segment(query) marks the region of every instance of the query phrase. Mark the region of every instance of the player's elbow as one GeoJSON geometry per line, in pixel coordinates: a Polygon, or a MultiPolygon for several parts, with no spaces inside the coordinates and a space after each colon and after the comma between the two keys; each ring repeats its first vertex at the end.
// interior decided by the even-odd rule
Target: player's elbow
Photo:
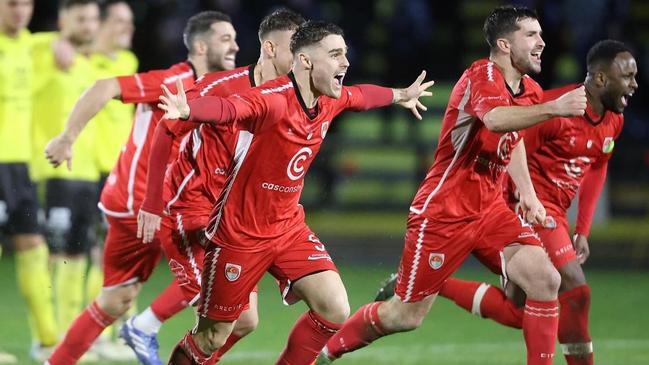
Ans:
{"type": "Polygon", "coordinates": [[[108,78],[104,79],[96,80],[91,89],[91,90],[101,95],[102,99],[111,100],[109,99],[119,98],[121,95],[121,90],[118,82],[116,78],[108,78]]]}
{"type": "Polygon", "coordinates": [[[484,117],[483,121],[485,126],[489,131],[497,133],[504,133],[509,131],[504,127],[506,126],[499,122],[499,118],[494,117],[494,116],[489,113],[487,113],[484,117]]]}

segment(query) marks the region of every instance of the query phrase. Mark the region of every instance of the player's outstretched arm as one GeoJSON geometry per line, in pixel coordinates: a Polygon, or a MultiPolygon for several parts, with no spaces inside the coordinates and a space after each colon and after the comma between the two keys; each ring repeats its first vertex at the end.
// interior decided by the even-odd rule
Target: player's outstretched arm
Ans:
{"type": "Polygon", "coordinates": [[[118,81],[114,78],[97,80],[77,101],[70,114],[63,132],[48,142],[45,149],[45,154],[50,163],[55,167],[57,167],[66,160],[68,169],[71,169],[72,155],[72,146],[86,125],[111,99],[121,96],[121,90],[118,81]]]}
{"type": "Polygon", "coordinates": [[[427,96],[432,96],[432,92],[427,90],[435,83],[432,81],[424,82],[426,71],[423,71],[412,84],[408,88],[400,89],[393,89],[393,103],[400,105],[405,108],[410,110],[418,120],[422,119],[419,110],[426,111],[427,109],[419,100],[420,97],[427,96]]]}
{"type": "Polygon", "coordinates": [[[530,106],[503,106],[495,107],[484,115],[483,120],[484,124],[490,131],[502,133],[521,130],[532,126],[550,118],[558,116],[576,116],[583,115],[586,107],[586,99],[585,88],[582,86],[564,94],[558,98],[544,103],[530,106]]]}
{"type": "Polygon", "coordinates": [[[545,225],[546,221],[546,211],[542,204],[538,199],[532,183],[527,164],[526,154],[524,141],[522,139],[514,149],[511,154],[511,158],[508,167],[508,172],[515,184],[519,193],[519,202],[525,218],[528,223],[532,224],[545,225]]]}

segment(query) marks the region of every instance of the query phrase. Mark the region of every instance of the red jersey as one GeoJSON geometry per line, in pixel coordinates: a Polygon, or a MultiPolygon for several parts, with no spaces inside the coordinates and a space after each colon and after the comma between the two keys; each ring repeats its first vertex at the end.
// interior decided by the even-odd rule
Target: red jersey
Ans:
{"type": "Polygon", "coordinates": [[[497,199],[502,199],[502,178],[510,159],[511,152],[522,138],[522,132],[509,132],[504,134],[488,131],[482,120],[484,115],[495,107],[520,105],[525,106],[540,103],[542,96],[542,88],[526,74],[521,81],[521,92],[517,95],[513,95],[497,65],[484,59],[475,62],[466,70],[454,87],[444,116],[440,138],[434,161],[418,191],[410,208],[412,213],[442,221],[458,221],[476,218],[497,199]]]}
{"type": "Polygon", "coordinates": [[[136,113],[129,137],[121,152],[117,163],[110,174],[102,191],[99,206],[104,213],[116,217],[134,217],[144,198],[146,186],[147,166],[152,135],[158,122],[164,113],[157,108],[158,98],[161,94],[161,83],[175,91],[175,82],[179,78],[183,81],[183,85],[188,88],[195,82],[195,72],[190,62],[182,62],[163,70],[156,70],[127,76],[117,77],[120,86],[122,101],[126,103],[137,103],[136,113]]]}
{"type": "Polygon", "coordinates": [[[314,109],[307,109],[292,73],[228,98],[199,99],[191,102],[192,119],[221,121],[241,130],[235,148],[232,163],[228,169],[226,185],[222,191],[212,213],[207,227],[206,236],[214,243],[240,251],[262,251],[268,248],[271,240],[302,226],[304,213],[299,201],[303,187],[305,175],[319,149],[333,118],[346,109],[361,110],[390,104],[392,100],[392,90],[368,85],[343,87],[339,100],[320,95],[314,109]],[[198,109],[213,113],[218,113],[219,117],[206,115],[198,109]]]}
{"type": "MultiPolygon", "coordinates": [[[[614,148],[614,142],[621,132],[623,124],[623,116],[607,110],[602,116],[596,115],[588,104],[584,116],[568,117],[557,117],[536,125],[526,130],[525,139],[528,163],[532,181],[539,199],[545,206],[553,206],[565,212],[569,207],[579,188],[584,176],[592,166],[600,166],[607,163],[611,156],[614,148]]],[[[575,84],[546,92],[544,96],[545,100],[552,100],[581,85],[575,84]]]]}
{"type": "MultiPolygon", "coordinates": [[[[217,199],[225,183],[227,170],[232,158],[239,131],[223,126],[207,124],[193,130],[191,134],[183,141],[177,158],[168,169],[165,179],[164,201],[166,202],[166,212],[171,214],[172,219],[177,214],[182,214],[185,230],[204,228],[207,224],[208,218],[217,199]]],[[[254,64],[228,71],[209,73],[198,79],[192,89],[187,91],[187,99],[193,99],[205,96],[227,96],[255,87],[254,64]]],[[[193,125],[193,123],[165,121],[171,130],[177,131],[184,126],[193,125]]],[[[166,225],[172,222],[163,219],[166,225]]]]}

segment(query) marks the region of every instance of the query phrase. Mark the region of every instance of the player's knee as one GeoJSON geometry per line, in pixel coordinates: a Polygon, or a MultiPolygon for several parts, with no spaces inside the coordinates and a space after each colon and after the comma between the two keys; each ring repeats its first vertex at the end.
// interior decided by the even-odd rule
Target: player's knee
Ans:
{"type": "Polygon", "coordinates": [[[237,321],[233,330],[233,333],[240,337],[243,337],[253,332],[257,327],[259,322],[259,318],[257,312],[249,311],[252,313],[247,313],[246,315],[242,315],[237,321]]]}
{"type": "Polygon", "coordinates": [[[557,270],[551,265],[545,265],[539,269],[539,274],[535,276],[535,285],[538,289],[543,291],[545,293],[557,293],[561,284],[561,276],[557,270]]]}
{"type": "Polygon", "coordinates": [[[337,297],[327,308],[328,309],[326,313],[321,313],[325,319],[335,323],[342,323],[349,317],[350,313],[350,306],[346,297],[337,297]]]}
{"type": "Polygon", "coordinates": [[[415,311],[410,311],[406,312],[402,312],[400,318],[400,324],[398,330],[401,331],[410,331],[414,330],[418,328],[422,325],[425,316],[415,311]]]}
{"type": "Polygon", "coordinates": [[[139,284],[136,284],[126,286],[112,289],[113,290],[103,290],[100,295],[97,301],[100,307],[108,314],[113,317],[119,317],[123,315],[128,311],[139,291],[139,284]]]}
{"type": "Polygon", "coordinates": [[[580,265],[575,261],[574,261],[562,266],[559,270],[561,277],[561,285],[560,290],[563,291],[572,289],[586,284],[586,281],[584,273],[580,265]]]}

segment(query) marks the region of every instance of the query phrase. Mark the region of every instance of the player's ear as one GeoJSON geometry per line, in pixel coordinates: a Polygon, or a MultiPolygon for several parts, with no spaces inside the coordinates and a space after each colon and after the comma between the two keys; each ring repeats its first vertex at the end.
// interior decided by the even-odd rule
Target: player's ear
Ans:
{"type": "Polygon", "coordinates": [[[194,54],[199,55],[203,55],[207,53],[208,44],[202,39],[200,37],[196,37],[193,43],[194,54]]]}
{"type": "Polygon", "coordinates": [[[313,66],[309,56],[307,54],[303,53],[299,53],[298,57],[299,57],[300,62],[305,69],[311,70],[313,66]]]}
{"type": "Polygon", "coordinates": [[[272,41],[268,40],[264,40],[262,43],[262,48],[264,53],[270,58],[274,58],[276,54],[276,47],[274,43],[272,41]]]}
{"type": "Polygon", "coordinates": [[[601,87],[605,87],[608,81],[608,78],[605,72],[601,71],[597,71],[594,78],[596,83],[596,86],[601,87]]]}
{"type": "Polygon", "coordinates": [[[506,38],[498,38],[496,41],[496,48],[502,52],[508,54],[509,54],[511,50],[511,46],[510,41],[506,38]]]}

